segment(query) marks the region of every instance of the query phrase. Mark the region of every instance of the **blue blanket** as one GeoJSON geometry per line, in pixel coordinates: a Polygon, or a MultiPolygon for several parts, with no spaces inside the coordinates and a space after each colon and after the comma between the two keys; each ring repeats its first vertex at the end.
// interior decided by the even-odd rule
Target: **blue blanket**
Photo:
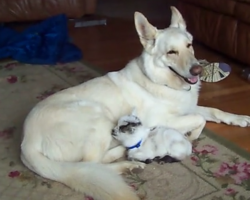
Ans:
{"type": "Polygon", "coordinates": [[[67,17],[62,14],[47,19],[37,24],[31,26],[22,32],[18,32],[14,30],[4,26],[0,26],[0,59],[12,57],[11,58],[24,63],[35,64],[48,64],[65,63],[80,60],[82,57],[82,53],[80,49],[70,42],[70,39],[68,33],[67,21],[67,17]]]}

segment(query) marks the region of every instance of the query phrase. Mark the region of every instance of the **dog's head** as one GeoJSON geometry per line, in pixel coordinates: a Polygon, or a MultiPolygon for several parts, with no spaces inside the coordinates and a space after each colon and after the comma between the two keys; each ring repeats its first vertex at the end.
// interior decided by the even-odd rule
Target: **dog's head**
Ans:
{"type": "Polygon", "coordinates": [[[186,30],[186,24],[181,14],[175,7],[171,7],[172,15],[171,19],[171,23],[169,27],[165,29],[158,29],[149,23],[147,19],[139,12],[135,12],[134,19],[135,17],[135,26],[141,42],[144,48],[144,59],[145,63],[150,63],[144,69],[147,76],[154,82],[158,84],[168,85],[171,84],[174,86],[178,81],[184,85],[193,85],[199,82],[199,76],[202,70],[197,59],[195,58],[193,46],[192,47],[193,38],[191,34],[186,30]]]}

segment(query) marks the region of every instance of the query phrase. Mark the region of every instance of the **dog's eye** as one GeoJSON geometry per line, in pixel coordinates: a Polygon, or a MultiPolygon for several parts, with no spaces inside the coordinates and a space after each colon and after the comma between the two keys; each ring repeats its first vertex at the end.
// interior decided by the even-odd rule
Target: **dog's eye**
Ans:
{"type": "Polygon", "coordinates": [[[178,54],[178,52],[174,50],[171,50],[166,53],[168,54],[178,54]]]}
{"type": "Polygon", "coordinates": [[[190,43],[188,45],[187,43],[187,48],[189,48],[193,45],[190,43]]]}

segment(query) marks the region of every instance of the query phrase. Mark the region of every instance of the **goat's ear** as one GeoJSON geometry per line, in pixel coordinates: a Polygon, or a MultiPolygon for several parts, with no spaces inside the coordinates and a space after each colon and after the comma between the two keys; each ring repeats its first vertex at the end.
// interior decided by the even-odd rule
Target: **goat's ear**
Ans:
{"type": "Polygon", "coordinates": [[[136,107],[134,107],[131,114],[135,116],[137,116],[137,111],[136,107]]]}
{"type": "Polygon", "coordinates": [[[183,30],[186,30],[186,23],[182,15],[176,7],[171,6],[171,8],[170,6],[172,14],[171,18],[171,22],[170,27],[174,27],[179,28],[183,30]]]}
{"type": "Polygon", "coordinates": [[[134,19],[136,30],[139,36],[141,44],[142,44],[145,50],[151,50],[154,46],[157,30],[157,28],[150,24],[147,19],[143,14],[139,12],[135,12],[134,17],[134,19]]]}

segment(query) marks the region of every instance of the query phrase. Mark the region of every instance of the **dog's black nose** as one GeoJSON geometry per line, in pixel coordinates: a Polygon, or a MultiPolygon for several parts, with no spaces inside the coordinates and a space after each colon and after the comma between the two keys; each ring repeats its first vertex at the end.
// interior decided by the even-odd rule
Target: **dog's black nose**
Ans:
{"type": "Polygon", "coordinates": [[[116,130],[112,129],[111,134],[113,136],[115,136],[115,131],[116,130]]]}
{"type": "Polygon", "coordinates": [[[196,76],[200,74],[201,74],[202,70],[202,67],[199,65],[193,65],[190,69],[190,73],[191,75],[196,76]]]}

